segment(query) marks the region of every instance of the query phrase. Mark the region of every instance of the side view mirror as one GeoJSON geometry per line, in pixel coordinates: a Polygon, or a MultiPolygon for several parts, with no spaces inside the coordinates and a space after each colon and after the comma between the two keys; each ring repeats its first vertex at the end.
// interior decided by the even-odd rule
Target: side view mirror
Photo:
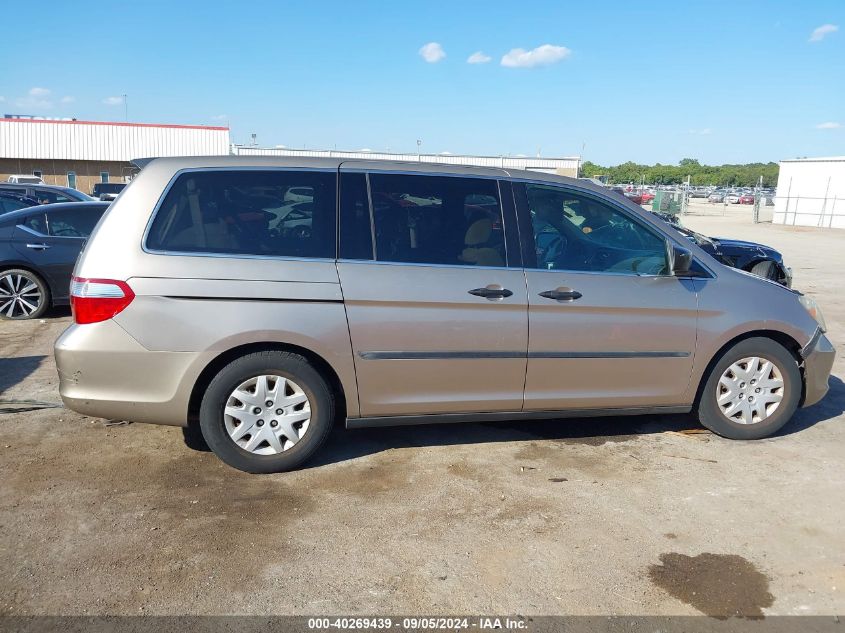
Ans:
{"type": "Polygon", "coordinates": [[[683,276],[688,274],[693,260],[693,256],[691,251],[676,245],[670,245],[670,261],[672,274],[675,276],[683,276]]]}

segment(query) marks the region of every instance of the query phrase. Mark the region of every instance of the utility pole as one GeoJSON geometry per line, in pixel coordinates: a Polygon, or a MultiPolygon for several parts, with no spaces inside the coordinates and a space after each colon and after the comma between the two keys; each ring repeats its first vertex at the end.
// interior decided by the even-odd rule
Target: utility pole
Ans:
{"type": "Polygon", "coordinates": [[[418,162],[421,162],[421,145],[422,141],[419,139],[418,138],[416,142],[418,149],[418,162]]]}
{"type": "Polygon", "coordinates": [[[123,96],[124,106],[125,122],[128,122],[128,95],[123,93],[122,98],[123,96]]]}

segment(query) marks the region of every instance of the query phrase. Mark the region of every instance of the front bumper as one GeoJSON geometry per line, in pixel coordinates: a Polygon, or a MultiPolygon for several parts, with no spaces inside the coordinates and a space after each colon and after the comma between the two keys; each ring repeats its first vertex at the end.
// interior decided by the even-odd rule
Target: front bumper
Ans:
{"type": "Polygon", "coordinates": [[[827,337],[819,331],[807,347],[801,352],[804,359],[804,371],[805,393],[802,406],[806,407],[815,404],[825,396],[829,388],[828,383],[836,353],[835,349],[827,337]]]}

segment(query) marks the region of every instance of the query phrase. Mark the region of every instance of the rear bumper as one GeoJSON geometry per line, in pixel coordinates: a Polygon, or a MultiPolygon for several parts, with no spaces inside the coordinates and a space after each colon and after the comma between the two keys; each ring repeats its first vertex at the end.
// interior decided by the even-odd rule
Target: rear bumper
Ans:
{"type": "Polygon", "coordinates": [[[94,417],[181,426],[187,426],[188,409],[194,368],[202,363],[202,354],[191,352],[160,352],[147,350],[116,323],[110,320],[101,323],[70,326],[56,341],[54,350],[59,378],[59,390],[63,402],[69,409],[94,417]]]}
{"type": "Polygon", "coordinates": [[[805,359],[804,369],[805,394],[802,406],[806,407],[815,404],[825,396],[829,388],[828,382],[835,357],[835,349],[831,343],[824,334],[819,334],[802,353],[805,359]]]}

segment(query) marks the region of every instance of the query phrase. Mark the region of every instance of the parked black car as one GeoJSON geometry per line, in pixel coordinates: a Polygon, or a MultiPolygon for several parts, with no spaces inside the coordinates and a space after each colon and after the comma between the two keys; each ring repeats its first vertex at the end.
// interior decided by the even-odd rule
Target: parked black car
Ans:
{"type": "Polygon", "coordinates": [[[93,198],[105,201],[111,201],[115,199],[126,186],[126,183],[96,183],[93,187],[92,194],[93,198]]]}
{"type": "Polygon", "coordinates": [[[93,201],[93,198],[73,188],[59,186],[39,184],[16,184],[0,183],[0,192],[12,192],[32,198],[43,204],[83,201],[93,201]]]}
{"type": "Polygon", "coordinates": [[[784,264],[782,254],[771,247],[757,243],[725,238],[714,238],[705,236],[682,225],[676,216],[662,213],[655,214],[724,264],[774,281],[787,287],[791,287],[792,281],[792,270],[784,264]]]}
{"type": "Polygon", "coordinates": [[[34,206],[0,215],[0,318],[17,319],[39,318],[51,305],[65,305],[69,303],[69,287],[73,268],[83,244],[109,205],[102,202],[75,202],[34,206]]]}
{"type": "Polygon", "coordinates": [[[0,190],[0,215],[17,210],[34,206],[40,203],[36,200],[21,194],[0,190]]]}

